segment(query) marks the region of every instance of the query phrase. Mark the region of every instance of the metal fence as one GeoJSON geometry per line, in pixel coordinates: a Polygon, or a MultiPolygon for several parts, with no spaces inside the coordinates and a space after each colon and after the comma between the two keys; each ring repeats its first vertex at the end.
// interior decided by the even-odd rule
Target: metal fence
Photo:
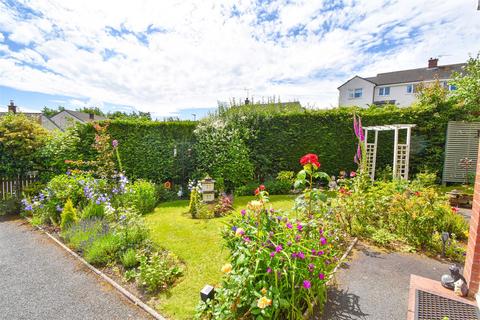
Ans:
{"type": "Polygon", "coordinates": [[[23,176],[11,177],[0,177],[0,200],[5,200],[12,197],[15,198],[20,198],[23,190],[29,185],[37,181],[38,177],[36,173],[31,173],[23,176]]]}

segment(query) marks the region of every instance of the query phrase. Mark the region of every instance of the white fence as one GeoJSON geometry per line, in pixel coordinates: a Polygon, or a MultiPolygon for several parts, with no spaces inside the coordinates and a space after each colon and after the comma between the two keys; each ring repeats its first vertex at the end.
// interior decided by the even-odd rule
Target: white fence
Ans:
{"type": "Polygon", "coordinates": [[[22,193],[22,190],[32,183],[37,181],[37,175],[33,173],[23,176],[17,176],[16,178],[8,177],[10,178],[0,177],[0,200],[5,200],[11,197],[20,198],[22,193]]]}

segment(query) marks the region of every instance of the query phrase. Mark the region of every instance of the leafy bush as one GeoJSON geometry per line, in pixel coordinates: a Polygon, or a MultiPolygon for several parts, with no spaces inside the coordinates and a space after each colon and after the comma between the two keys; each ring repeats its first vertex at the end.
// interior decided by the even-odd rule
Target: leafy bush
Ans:
{"type": "Polygon", "coordinates": [[[371,236],[372,240],[377,244],[383,246],[387,246],[391,244],[392,242],[396,240],[396,239],[395,235],[394,235],[387,230],[383,229],[377,229],[379,230],[374,230],[371,236]]]}
{"type": "Polygon", "coordinates": [[[137,254],[135,249],[134,249],[131,248],[126,251],[125,251],[121,257],[121,262],[123,266],[127,269],[131,269],[136,267],[139,263],[138,259],[137,258],[137,254]]]}
{"type": "Polygon", "coordinates": [[[284,182],[288,182],[289,184],[293,184],[295,179],[295,173],[292,171],[280,171],[277,175],[276,180],[279,181],[284,182]]]}
{"type": "Polygon", "coordinates": [[[178,190],[171,188],[167,188],[162,184],[156,184],[156,198],[157,198],[159,202],[163,202],[177,200],[178,198],[178,193],[177,195],[178,190]]]}
{"type": "Polygon", "coordinates": [[[161,253],[155,252],[148,257],[142,254],[139,258],[140,262],[138,269],[137,279],[142,287],[149,293],[154,293],[170,285],[181,275],[182,271],[175,259],[170,255],[166,253],[161,253]]]}
{"type": "Polygon", "coordinates": [[[151,212],[156,207],[157,201],[157,196],[155,184],[144,180],[137,180],[132,184],[124,195],[126,203],[136,208],[141,215],[151,212]]]}
{"type": "Polygon", "coordinates": [[[217,202],[214,208],[214,213],[215,217],[219,217],[224,216],[230,213],[233,209],[233,197],[225,194],[222,194],[217,200],[217,202]]]}
{"type": "Polygon", "coordinates": [[[84,219],[103,218],[105,215],[105,208],[104,206],[100,204],[96,204],[95,202],[91,202],[85,207],[84,207],[81,213],[81,218],[84,219]]]}
{"type": "Polygon", "coordinates": [[[8,214],[15,214],[19,212],[20,212],[20,202],[16,199],[13,197],[7,197],[7,199],[3,200],[0,199],[0,216],[8,214]]]}
{"type": "Polygon", "coordinates": [[[105,235],[94,240],[89,246],[85,248],[84,256],[86,261],[94,265],[100,266],[104,266],[116,260],[116,255],[120,248],[121,242],[118,235],[111,233],[105,235]]]}
{"type": "Polygon", "coordinates": [[[87,220],[82,220],[67,229],[62,230],[61,234],[64,239],[69,246],[75,250],[83,251],[93,243],[95,239],[102,237],[109,233],[110,229],[108,224],[105,220],[95,219],[85,219],[87,220]]]}
{"type": "Polygon", "coordinates": [[[72,201],[68,199],[63,210],[61,214],[61,229],[65,229],[69,227],[78,221],[77,212],[77,211],[74,207],[72,201]]]}
{"type": "Polygon", "coordinates": [[[199,211],[201,211],[202,204],[201,201],[200,187],[196,186],[194,186],[191,191],[190,194],[190,199],[188,211],[191,216],[195,219],[199,216],[199,211]]]}

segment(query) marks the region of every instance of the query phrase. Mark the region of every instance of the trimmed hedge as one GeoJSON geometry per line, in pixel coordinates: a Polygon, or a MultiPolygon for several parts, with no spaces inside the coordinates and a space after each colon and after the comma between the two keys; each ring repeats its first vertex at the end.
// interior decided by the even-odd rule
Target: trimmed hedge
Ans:
{"type": "MultiPolygon", "coordinates": [[[[229,117],[227,109],[221,116],[231,121],[242,130],[251,132],[245,135],[250,158],[255,168],[255,176],[259,181],[275,178],[278,172],[284,170],[296,171],[299,167],[298,158],[307,153],[318,153],[323,171],[336,176],[340,170],[355,170],[353,159],[356,148],[352,124],[354,111],[362,116],[363,126],[401,123],[405,124],[409,123],[418,125],[412,130],[412,142],[410,163],[412,175],[425,169],[441,174],[444,160],[444,148],[448,121],[457,120],[479,120],[480,116],[475,117],[467,114],[463,109],[446,105],[437,106],[400,108],[394,106],[372,107],[367,109],[349,108],[339,108],[331,110],[307,110],[284,113],[272,113],[250,110],[245,111],[246,117],[236,107],[234,116],[229,117]]],[[[195,139],[194,130],[197,123],[188,121],[176,122],[156,122],[116,120],[110,121],[109,132],[112,138],[119,140],[121,156],[127,175],[135,179],[141,178],[159,182],[172,179],[182,184],[199,173],[194,170],[199,167],[208,167],[193,155],[195,139]],[[172,157],[175,144],[177,148],[177,157],[172,157]]],[[[391,164],[393,159],[393,131],[379,132],[379,142],[377,154],[377,170],[391,164]]],[[[93,139],[93,130],[91,124],[82,128],[80,149],[85,158],[91,156],[91,146],[93,139]]]]}
{"type": "MultiPolygon", "coordinates": [[[[109,124],[108,131],[111,137],[119,141],[119,150],[123,166],[127,176],[133,179],[145,179],[159,183],[169,180],[178,181],[187,181],[194,168],[194,156],[193,151],[195,122],[188,121],[168,122],[159,122],[140,120],[113,120],[103,122],[109,124]],[[176,148],[176,155],[173,154],[176,148]]],[[[78,147],[82,159],[90,159],[96,154],[92,147],[94,136],[94,130],[91,124],[79,126],[80,143],[78,147]]]]}

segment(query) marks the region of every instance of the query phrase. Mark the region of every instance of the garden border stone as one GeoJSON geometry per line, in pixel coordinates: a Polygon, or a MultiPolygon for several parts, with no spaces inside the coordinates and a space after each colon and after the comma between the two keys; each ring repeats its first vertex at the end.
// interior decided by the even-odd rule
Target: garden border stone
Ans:
{"type": "MultiPolygon", "coordinates": [[[[81,262],[92,271],[99,276],[127,298],[137,306],[139,307],[149,314],[155,319],[160,320],[168,320],[162,316],[152,308],[143,302],[136,296],[123,287],[115,281],[89,263],[59,240],[43,228],[40,226],[34,226],[45,234],[57,244],[66,251],[74,257],[81,262]]],[[[31,219],[25,218],[30,222],[31,222],[31,219]]]]}

